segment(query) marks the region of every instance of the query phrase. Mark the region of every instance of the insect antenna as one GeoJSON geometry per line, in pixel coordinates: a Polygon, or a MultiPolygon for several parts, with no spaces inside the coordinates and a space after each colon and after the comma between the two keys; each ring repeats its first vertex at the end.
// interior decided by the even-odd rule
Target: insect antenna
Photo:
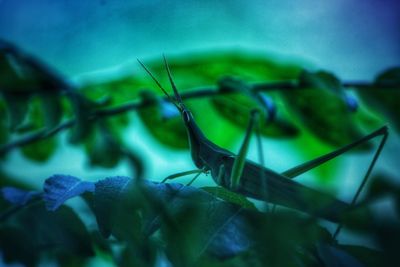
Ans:
{"type": "Polygon", "coordinates": [[[171,97],[163,87],[161,84],[155,77],[147,67],[138,59],[137,60],[139,63],[150,76],[157,85],[163,92],[167,97],[169,101],[175,105],[178,109],[179,111],[180,109],[178,105],[177,105],[175,100],[171,97]]]}
{"type": "Polygon", "coordinates": [[[165,55],[163,55],[164,63],[167,70],[167,71],[171,86],[174,92],[175,97],[179,104],[181,104],[183,103],[180,95],[178,92],[177,88],[173,80],[171,72],[167,61],[165,55]]]}

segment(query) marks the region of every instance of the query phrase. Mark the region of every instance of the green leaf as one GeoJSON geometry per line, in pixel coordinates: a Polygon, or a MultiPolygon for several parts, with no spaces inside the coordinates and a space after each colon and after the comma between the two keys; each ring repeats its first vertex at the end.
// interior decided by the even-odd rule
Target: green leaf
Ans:
{"type": "Polygon", "coordinates": [[[21,150],[22,154],[27,158],[34,161],[39,162],[45,162],[50,159],[52,155],[53,155],[57,148],[57,137],[51,137],[49,138],[43,139],[29,144],[22,147],[21,150]]]}
{"type": "Polygon", "coordinates": [[[37,248],[35,242],[30,237],[24,230],[14,226],[2,226],[0,229],[0,248],[2,252],[2,256],[5,263],[14,263],[18,262],[23,264],[26,266],[36,266],[37,263],[40,257],[39,248],[37,248]]]}
{"type": "Polygon", "coordinates": [[[231,92],[235,92],[247,95],[253,99],[258,106],[258,110],[262,112],[268,121],[273,121],[275,118],[276,108],[273,102],[265,93],[263,94],[253,91],[251,86],[245,82],[239,79],[233,77],[227,76],[219,80],[218,84],[220,93],[226,91],[231,92]]]}
{"type": "Polygon", "coordinates": [[[375,80],[375,85],[382,86],[393,86],[395,87],[400,86],[400,66],[396,66],[388,69],[383,72],[384,73],[379,74],[375,80]]]}
{"type": "Polygon", "coordinates": [[[93,123],[90,119],[94,111],[94,108],[91,102],[84,98],[82,98],[79,94],[75,94],[70,97],[70,101],[72,105],[75,116],[76,122],[74,126],[70,132],[71,134],[69,140],[72,144],[77,144],[82,142],[86,140],[93,130],[93,123]]]}
{"type": "Polygon", "coordinates": [[[51,129],[46,128],[44,111],[43,111],[41,99],[38,97],[33,97],[29,104],[29,110],[23,124],[18,129],[19,134],[18,138],[24,138],[24,136],[28,136],[37,132],[42,132],[41,136],[45,137],[44,138],[34,142],[25,145],[20,148],[23,155],[27,158],[37,162],[44,162],[48,160],[53,154],[57,150],[58,140],[57,136],[46,137],[46,131],[51,129]]]}
{"type": "Polygon", "coordinates": [[[321,140],[330,145],[335,147],[339,147],[350,143],[363,136],[361,131],[356,123],[354,115],[349,110],[344,101],[333,92],[326,90],[321,90],[310,88],[303,89],[282,91],[281,93],[286,102],[287,107],[291,110],[294,116],[298,117],[301,122],[316,136],[321,140]]]}
{"type": "Polygon", "coordinates": [[[89,234],[84,225],[77,215],[69,208],[64,206],[54,212],[50,212],[46,210],[43,204],[37,204],[26,208],[14,216],[13,220],[9,220],[7,223],[0,226],[0,231],[1,235],[7,235],[7,239],[0,238],[0,245],[4,254],[4,258],[13,261],[23,262],[29,266],[34,266],[36,260],[40,257],[49,256],[54,257],[59,260],[74,259],[78,258],[83,259],[93,256],[93,252],[89,234]]]}
{"type": "MultiPolygon", "coordinates": [[[[231,75],[250,82],[254,82],[275,79],[286,79],[295,77],[300,69],[292,64],[282,64],[272,59],[267,55],[259,53],[251,53],[234,50],[225,50],[227,51],[197,53],[178,57],[168,57],[169,64],[180,92],[196,87],[210,85],[215,86],[220,77],[226,75],[231,75]]],[[[135,76],[131,75],[113,80],[109,82],[89,83],[81,89],[86,95],[97,99],[109,94],[114,104],[124,103],[128,100],[138,98],[139,90],[146,88],[159,95],[160,91],[144,70],[139,70],[135,76]]],[[[182,121],[175,117],[164,121],[162,116],[164,103],[159,103],[158,108],[146,108],[141,112],[140,117],[152,135],[161,143],[171,148],[184,149],[188,147],[186,133],[182,121]]],[[[197,99],[192,101],[184,101],[195,116],[200,127],[211,140],[219,145],[226,147],[232,146],[240,136],[239,131],[230,126],[225,120],[221,120],[214,110],[210,110],[210,103],[197,99]],[[211,112],[204,113],[205,108],[211,112]]],[[[159,58],[145,63],[163,86],[169,83],[162,60],[159,58]]],[[[276,127],[271,125],[268,130],[273,136],[281,135],[282,129],[286,132],[296,131],[289,122],[278,120],[276,127]]]]}
{"type": "Polygon", "coordinates": [[[26,95],[20,95],[9,93],[3,92],[2,96],[3,96],[4,99],[7,106],[8,119],[9,123],[9,128],[14,131],[22,124],[26,117],[28,112],[30,97],[26,95]]]}
{"type": "Polygon", "coordinates": [[[150,91],[142,91],[141,95],[143,103],[148,103],[148,107],[140,108],[138,111],[139,116],[151,135],[160,143],[170,148],[177,149],[187,149],[189,148],[187,135],[185,126],[179,112],[178,112],[177,116],[173,115],[173,110],[176,109],[171,103],[159,100],[155,94],[150,91]]]}
{"type": "MultiPolygon", "coordinates": [[[[184,91],[190,88],[202,86],[216,85],[220,77],[227,75],[238,77],[247,81],[252,82],[262,81],[275,79],[290,79],[295,77],[301,69],[293,64],[283,64],[263,53],[249,52],[234,49],[215,52],[216,51],[206,51],[199,53],[185,54],[184,56],[168,57],[169,64],[179,91],[184,91]]],[[[89,83],[80,90],[86,95],[95,98],[100,98],[106,95],[110,95],[114,104],[119,104],[138,97],[140,90],[146,88],[158,94],[159,90],[144,70],[139,69],[134,75],[128,74],[127,76],[119,78],[106,82],[105,81],[89,83]]],[[[160,57],[146,62],[145,63],[163,86],[169,83],[164,65],[160,57]]]]}
{"type": "Polygon", "coordinates": [[[40,96],[42,103],[42,109],[44,114],[45,120],[45,125],[50,129],[54,128],[55,127],[60,123],[62,116],[63,111],[62,110],[61,96],[60,95],[47,93],[48,94],[41,94],[40,96]]]}
{"type": "Polygon", "coordinates": [[[105,121],[99,122],[95,125],[93,125],[93,129],[92,133],[90,137],[86,139],[85,144],[86,155],[88,156],[89,160],[91,166],[98,166],[106,168],[112,168],[116,166],[119,162],[123,156],[123,154],[120,146],[124,146],[119,143],[116,136],[112,133],[110,128],[107,125],[105,121]]]}
{"type": "Polygon", "coordinates": [[[0,81],[2,82],[0,85],[0,90],[3,91],[14,93],[26,94],[41,91],[56,92],[60,90],[69,90],[71,87],[57,72],[40,60],[31,55],[25,53],[13,44],[0,40],[0,81]]]}
{"type": "Polygon", "coordinates": [[[36,84],[29,70],[28,70],[21,57],[20,51],[15,47],[9,43],[4,43],[6,42],[0,40],[0,91],[15,92],[32,92],[32,87],[36,87],[36,84]]]}
{"type": "Polygon", "coordinates": [[[88,257],[93,255],[92,247],[90,241],[90,236],[85,226],[78,216],[72,211],[72,209],[65,206],[59,208],[57,211],[53,212],[46,211],[44,205],[42,204],[30,208],[27,211],[20,214],[20,219],[26,230],[31,233],[30,237],[42,246],[53,244],[54,248],[55,249],[59,248],[72,255],[79,255],[82,257],[88,257]]]}
{"type": "Polygon", "coordinates": [[[299,83],[301,87],[311,88],[330,91],[339,97],[345,102],[347,106],[350,111],[356,111],[358,106],[357,101],[346,93],[342,85],[340,80],[333,74],[329,72],[325,71],[310,72],[304,69],[299,78],[299,83]]]}
{"type": "Polygon", "coordinates": [[[8,141],[9,135],[8,125],[7,120],[7,114],[5,104],[3,100],[1,98],[0,101],[0,145],[4,144],[8,141]]]}
{"type": "Polygon", "coordinates": [[[157,199],[162,206],[157,210],[164,208],[165,212],[159,212],[161,221],[161,232],[167,244],[166,251],[169,258],[175,266],[190,266],[193,260],[208,255],[220,259],[226,259],[248,250],[253,244],[247,235],[249,230],[248,226],[244,217],[247,211],[239,206],[230,204],[224,201],[219,200],[204,191],[189,186],[185,186],[178,184],[160,184],[149,188],[150,196],[155,195],[154,189],[164,192],[158,195],[162,197],[157,199]],[[181,251],[184,257],[178,255],[181,251]],[[173,248],[178,245],[178,249],[173,248]]]}
{"type": "MultiPolygon", "coordinates": [[[[96,101],[109,97],[113,105],[117,105],[125,103],[129,100],[136,99],[139,89],[144,87],[144,82],[137,77],[130,75],[125,77],[121,77],[117,79],[112,79],[108,81],[104,81],[98,82],[94,81],[86,84],[82,86],[79,90],[86,98],[96,101]]],[[[152,84],[149,80],[147,84],[152,84]]]]}
{"type": "MultiPolygon", "coordinates": [[[[300,68],[294,64],[288,63],[281,63],[266,54],[262,53],[243,51],[235,49],[229,50],[219,51],[205,51],[201,53],[195,53],[189,54],[179,57],[168,57],[168,61],[176,83],[179,90],[201,86],[215,85],[222,76],[233,76],[251,82],[271,80],[293,79],[299,72],[300,68]]],[[[165,72],[165,68],[161,60],[157,58],[147,64],[157,77],[160,77],[161,84],[167,84],[168,82],[165,72]]]]}
{"type": "MultiPolygon", "coordinates": [[[[75,117],[75,124],[70,133],[70,137],[69,141],[73,144],[78,144],[86,141],[93,132],[95,123],[95,119],[101,116],[95,113],[99,110],[98,109],[106,107],[110,102],[108,98],[98,100],[94,100],[90,99],[83,94],[80,90],[73,90],[75,91],[70,91],[68,95],[70,104],[72,108],[73,113],[75,117]]],[[[124,119],[120,120],[125,116],[120,116],[119,121],[124,121],[124,119]]]]}
{"type": "MultiPolygon", "coordinates": [[[[246,237],[246,226],[241,215],[244,210],[238,207],[217,199],[204,191],[198,189],[177,184],[168,184],[154,183],[145,181],[137,183],[133,180],[126,177],[110,177],[96,183],[94,199],[94,209],[99,228],[105,238],[112,234],[120,239],[133,241],[140,240],[147,235],[151,235],[162,226],[163,236],[168,240],[182,241],[179,246],[190,245],[180,238],[188,237],[193,234],[200,238],[198,241],[189,238],[193,245],[192,256],[201,255],[206,251],[217,257],[231,257],[238,253],[247,249],[250,241],[246,237]],[[143,227],[140,223],[140,217],[136,216],[135,209],[140,209],[143,222],[143,227]],[[189,212],[192,216],[187,216],[189,212]]],[[[168,243],[168,244],[178,246],[177,242],[168,243]]]]}
{"type": "Polygon", "coordinates": [[[6,173],[0,168],[0,187],[3,187],[10,186],[22,189],[28,190],[32,190],[32,186],[25,182],[27,181],[21,180],[19,179],[6,173]]]}
{"type": "Polygon", "coordinates": [[[398,99],[400,99],[400,67],[395,67],[385,71],[377,76],[373,85],[371,88],[365,88],[358,90],[358,94],[369,106],[378,111],[382,114],[390,121],[391,121],[398,131],[400,131],[400,110],[398,107],[398,99]]]}
{"type": "Polygon", "coordinates": [[[157,246],[156,242],[155,242],[150,239],[145,239],[138,244],[129,243],[125,248],[120,256],[117,260],[118,266],[124,267],[139,266],[158,266],[161,264],[156,264],[157,258],[157,246]]]}
{"type": "Polygon", "coordinates": [[[378,174],[371,178],[371,184],[370,184],[366,193],[366,198],[371,199],[376,199],[384,197],[388,195],[389,194],[395,194],[400,193],[400,186],[393,182],[396,180],[394,177],[387,176],[389,175],[378,174]]]}
{"type": "MultiPolygon", "coordinates": [[[[245,130],[249,122],[251,109],[252,110],[260,105],[255,100],[243,94],[229,94],[231,95],[216,96],[211,101],[217,112],[233,124],[243,130],[245,130]]],[[[297,127],[288,120],[283,112],[279,112],[274,120],[270,121],[265,113],[261,113],[258,126],[262,135],[269,137],[284,138],[295,137],[298,133],[297,127]]],[[[281,110],[278,106],[278,110],[281,111],[281,110]]]]}
{"type": "Polygon", "coordinates": [[[26,114],[26,118],[24,120],[23,124],[20,125],[17,130],[18,134],[22,134],[32,132],[36,130],[41,130],[45,128],[45,114],[43,111],[42,103],[40,98],[36,96],[32,96],[34,97],[30,98],[29,105],[29,109],[26,114]]]}
{"type": "Polygon", "coordinates": [[[140,232],[140,219],[138,214],[136,211],[129,208],[129,201],[126,200],[132,192],[132,186],[133,180],[129,178],[120,176],[117,176],[98,181],[95,185],[94,198],[94,210],[99,229],[103,237],[107,238],[112,234],[123,240],[135,240],[140,232]]]}
{"type": "Polygon", "coordinates": [[[251,238],[255,241],[254,251],[258,259],[263,263],[262,266],[319,266],[322,264],[315,258],[316,252],[314,247],[317,242],[331,239],[329,232],[314,221],[304,218],[301,214],[292,212],[287,210],[276,209],[273,213],[262,214],[256,213],[251,213],[246,217],[246,221],[249,225],[249,229],[253,229],[250,233],[251,238]]]}
{"type": "Polygon", "coordinates": [[[374,202],[378,200],[385,199],[390,199],[394,204],[397,214],[400,215],[400,187],[395,181],[397,180],[396,177],[393,177],[386,174],[378,174],[371,178],[371,182],[365,195],[363,202],[368,203],[374,202]]]}

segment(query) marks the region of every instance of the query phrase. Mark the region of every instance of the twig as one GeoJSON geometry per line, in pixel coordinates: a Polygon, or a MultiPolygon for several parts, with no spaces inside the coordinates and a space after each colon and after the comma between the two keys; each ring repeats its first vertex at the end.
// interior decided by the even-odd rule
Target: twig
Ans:
{"type": "Polygon", "coordinates": [[[21,147],[38,141],[41,140],[49,138],[62,131],[71,127],[75,124],[75,120],[71,119],[60,124],[56,127],[53,129],[49,130],[45,129],[41,129],[33,133],[28,134],[20,138],[2,146],[0,146],[0,155],[6,154],[8,152],[15,148],[21,147]]]}
{"type": "MultiPolygon", "coordinates": [[[[24,146],[37,141],[49,138],[62,131],[71,128],[76,123],[76,119],[73,118],[61,123],[56,127],[50,130],[46,129],[41,129],[33,133],[28,134],[7,144],[0,146],[0,156],[16,148],[24,146]]],[[[156,102],[144,101],[136,101],[129,103],[123,104],[119,106],[96,110],[90,119],[92,121],[105,117],[108,117],[125,113],[129,111],[137,110],[143,108],[153,105],[156,102]]],[[[257,83],[251,84],[251,90],[258,92],[263,92],[279,90],[291,90],[304,89],[304,87],[300,85],[294,80],[287,81],[264,83],[257,83]]],[[[208,87],[204,88],[198,88],[194,90],[186,91],[181,94],[182,99],[194,99],[236,93],[236,91],[228,88],[220,90],[216,87],[208,87]]],[[[344,88],[359,89],[370,89],[373,85],[367,82],[345,82],[342,84],[344,88]]],[[[395,88],[397,85],[389,84],[383,84],[382,87],[386,89],[395,88]]],[[[167,97],[163,95],[160,99],[168,101],[167,97]]]]}

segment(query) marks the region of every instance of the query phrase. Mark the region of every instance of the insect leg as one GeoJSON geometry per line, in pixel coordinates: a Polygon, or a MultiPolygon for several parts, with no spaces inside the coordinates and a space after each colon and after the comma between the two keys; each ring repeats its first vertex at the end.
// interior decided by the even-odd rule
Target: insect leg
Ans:
{"type": "MultiPolygon", "coordinates": [[[[381,152],[386,142],[388,135],[387,127],[386,130],[383,134],[383,137],[378,148],[375,153],[373,158],[371,162],[357,191],[354,196],[350,205],[353,206],[356,202],[363,188],[367,182],[370,175],[378,158],[379,158],[381,152]]],[[[333,239],[336,239],[342,227],[342,226],[341,222],[337,227],[337,228],[333,236],[333,239]]]]}
{"type": "Polygon", "coordinates": [[[200,175],[200,174],[205,173],[208,171],[206,167],[204,167],[200,170],[199,171],[201,172],[199,172],[194,176],[190,182],[186,184],[186,186],[190,186],[200,175]]]}
{"type": "MultiPolygon", "coordinates": [[[[356,202],[371,173],[376,162],[386,142],[388,135],[388,130],[387,126],[385,126],[354,142],[325,155],[319,157],[290,169],[281,174],[289,178],[293,178],[314,168],[360,145],[378,136],[383,136],[379,145],[378,149],[377,149],[364,177],[353,198],[350,206],[353,206],[356,202]]],[[[342,227],[342,224],[339,224],[333,236],[334,239],[336,239],[342,227]]]]}
{"type": "Polygon", "coordinates": [[[223,164],[222,163],[219,167],[217,180],[217,184],[221,185],[220,184],[222,183],[224,174],[225,172],[225,165],[223,164]]]}
{"type": "Polygon", "coordinates": [[[314,168],[340,155],[354,148],[355,147],[360,145],[378,136],[382,136],[386,137],[388,133],[388,129],[387,126],[383,126],[383,127],[369,134],[350,144],[346,145],[339,149],[304,163],[287,170],[281,174],[289,178],[293,178],[314,168]]]}
{"type": "Polygon", "coordinates": [[[200,174],[200,173],[204,172],[204,169],[195,169],[197,170],[192,170],[178,173],[170,175],[163,179],[161,183],[165,183],[168,180],[176,179],[177,178],[188,175],[196,173],[196,174],[200,174]]]}
{"type": "MultiPolygon", "coordinates": [[[[262,146],[262,142],[261,137],[259,124],[257,122],[255,130],[257,143],[258,155],[260,164],[263,168],[265,166],[264,155],[262,146]]],[[[261,167],[260,169],[260,173],[262,184],[262,186],[261,184],[263,190],[264,198],[267,199],[267,181],[265,173],[263,169],[261,167]]],[[[268,213],[269,210],[269,206],[268,202],[265,202],[265,208],[268,213]]],[[[276,210],[275,209],[275,205],[273,205],[272,211],[276,210]]]]}
{"type": "Polygon", "coordinates": [[[251,134],[258,118],[259,112],[258,110],[252,110],[251,113],[250,121],[246,131],[245,137],[242,144],[238,154],[235,158],[232,169],[230,180],[230,185],[233,189],[238,188],[242,174],[244,166],[246,161],[246,157],[250,141],[251,134]]]}

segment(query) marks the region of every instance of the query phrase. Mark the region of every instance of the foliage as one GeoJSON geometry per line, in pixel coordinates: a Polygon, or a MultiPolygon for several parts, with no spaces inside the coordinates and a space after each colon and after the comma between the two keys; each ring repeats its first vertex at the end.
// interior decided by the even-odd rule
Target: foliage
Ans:
{"type": "MultiPolygon", "coordinates": [[[[38,162],[45,162],[53,156],[59,145],[58,133],[67,131],[69,144],[82,148],[91,167],[115,168],[122,160],[129,161],[134,178],[114,176],[93,183],[68,175],[54,175],[45,181],[42,191],[17,182],[0,168],[2,193],[0,221],[0,252],[4,263],[18,262],[28,266],[35,266],[46,260],[62,266],[84,266],[92,257],[107,257],[119,266],[155,266],[163,264],[178,266],[367,266],[393,265],[397,260],[395,247],[399,247],[400,188],[382,175],[374,178],[362,201],[343,214],[341,224],[347,229],[374,241],[375,247],[342,245],[315,217],[297,211],[295,206],[277,207],[264,211],[244,195],[219,186],[198,188],[174,183],[157,183],[143,178],[145,160],[139,151],[128,146],[123,133],[134,120],[127,111],[135,111],[153,139],[168,148],[190,153],[185,126],[179,113],[167,97],[160,96],[160,92],[145,73],[100,83],[91,83],[78,87],[69,83],[39,60],[28,55],[11,44],[3,42],[0,52],[0,157],[5,163],[13,150],[20,150],[25,158],[38,162]],[[368,211],[372,204],[385,197],[391,197],[396,206],[396,220],[378,220],[368,211]],[[85,212],[65,204],[69,199],[81,197],[87,207],[85,212]],[[92,217],[95,225],[89,224],[85,217],[92,217]]],[[[219,146],[229,149],[241,140],[248,123],[251,110],[258,109],[261,113],[257,127],[263,137],[281,140],[293,140],[291,147],[306,159],[350,143],[389,121],[392,132],[400,129],[397,101],[400,90],[400,67],[395,67],[382,72],[374,81],[365,83],[346,83],[328,71],[309,72],[294,64],[280,64],[262,55],[229,51],[223,53],[192,54],[170,59],[169,63],[183,99],[207,137],[219,146]],[[363,102],[359,102],[348,90],[352,88],[363,102]]],[[[168,82],[163,65],[158,60],[146,63],[163,86],[168,82]]],[[[329,179],[332,172],[332,166],[320,169],[321,179],[329,179]]],[[[359,149],[370,153],[374,145],[368,144],[359,149]]]]}

